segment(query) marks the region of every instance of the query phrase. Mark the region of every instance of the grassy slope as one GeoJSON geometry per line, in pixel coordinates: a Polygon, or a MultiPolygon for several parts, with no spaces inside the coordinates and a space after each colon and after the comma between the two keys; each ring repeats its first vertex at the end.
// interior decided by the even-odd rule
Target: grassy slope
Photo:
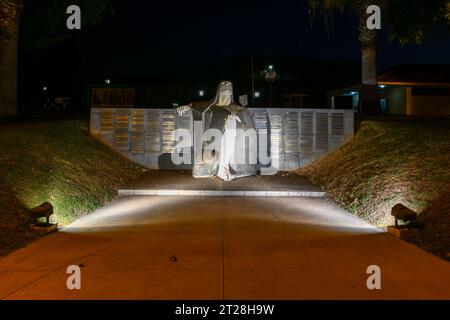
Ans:
{"type": "Polygon", "coordinates": [[[420,218],[427,223],[426,229],[411,241],[429,251],[448,259],[450,251],[450,126],[448,122],[416,121],[409,122],[364,122],[361,128],[353,139],[335,152],[304,169],[300,170],[300,174],[306,174],[313,181],[321,185],[328,193],[331,198],[356,215],[378,226],[385,226],[393,222],[389,211],[396,203],[401,203],[421,214],[420,218]]]}
{"type": "Polygon", "coordinates": [[[53,203],[59,224],[67,224],[97,208],[115,197],[117,188],[140,174],[142,168],[130,162],[89,136],[87,120],[67,121],[12,124],[0,127],[0,255],[2,250],[14,249],[26,243],[33,236],[26,231],[28,216],[22,209],[36,206],[47,201],[53,203]]]}

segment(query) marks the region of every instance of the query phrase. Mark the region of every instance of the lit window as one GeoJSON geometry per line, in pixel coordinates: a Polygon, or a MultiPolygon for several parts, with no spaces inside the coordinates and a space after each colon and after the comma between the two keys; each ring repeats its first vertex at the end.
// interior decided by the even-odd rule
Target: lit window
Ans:
{"type": "Polygon", "coordinates": [[[105,83],[108,85],[111,84],[111,80],[109,79],[105,79],[105,83]]]}
{"type": "Polygon", "coordinates": [[[202,97],[204,97],[205,93],[203,90],[200,90],[199,92],[199,96],[202,97]]]}
{"type": "Polygon", "coordinates": [[[257,91],[258,92],[255,92],[254,96],[255,94],[255,98],[260,98],[261,97],[261,93],[257,91]]]}

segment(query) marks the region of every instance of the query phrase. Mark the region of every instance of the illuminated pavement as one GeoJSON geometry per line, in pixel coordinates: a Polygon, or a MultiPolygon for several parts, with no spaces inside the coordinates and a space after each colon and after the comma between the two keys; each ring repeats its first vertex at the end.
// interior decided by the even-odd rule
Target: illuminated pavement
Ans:
{"type": "Polygon", "coordinates": [[[271,176],[253,176],[225,182],[218,178],[198,179],[192,177],[192,173],[187,171],[161,171],[150,171],[131,183],[131,184],[118,190],[119,196],[153,196],[166,195],[213,196],[226,197],[231,196],[254,197],[324,197],[325,193],[317,186],[313,184],[304,177],[294,174],[286,172],[271,176]]]}
{"type": "Polygon", "coordinates": [[[325,200],[308,198],[210,198],[178,197],[126,197],[116,201],[58,233],[42,239],[0,261],[0,298],[9,299],[342,299],[346,298],[369,299],[450,299],[450,264],[418,248],[380,232],[325,200]],[[73,264],[82,265],[82,290],[69,291],[66,287],[66,268],[73,264]],[[368,265],[380,265],[382,273],[382,291],[369,291],[366,286],[368,265]]]}

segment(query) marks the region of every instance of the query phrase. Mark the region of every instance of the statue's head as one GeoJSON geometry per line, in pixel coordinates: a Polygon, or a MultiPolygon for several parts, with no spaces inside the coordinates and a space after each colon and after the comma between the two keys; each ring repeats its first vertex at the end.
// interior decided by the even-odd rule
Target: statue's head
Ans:
{"type": "Polygon", "coordinates": [[[219,83],[217,94],[217,105],[220,106],[227,106],[231,105],[234,101],[233,96],[233,87],[232,82],[228,81],[223,81],[219,83]]]}

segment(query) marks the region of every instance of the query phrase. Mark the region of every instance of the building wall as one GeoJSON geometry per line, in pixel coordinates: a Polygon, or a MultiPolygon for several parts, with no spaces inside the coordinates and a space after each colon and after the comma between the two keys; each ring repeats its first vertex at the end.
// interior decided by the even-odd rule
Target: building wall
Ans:
{"type": "MultiPolygon", "coordinates": [[[[450,94],[446,96],[434,95],[413,95],[414,88],[407,86],[387,86],[382,89],[380,87],[380,99],[386,99],[388,107],[387,114],[396,115],[450,115],[450,94]]],[[[331,101],[332,101],[333,97],[329,95],[329,107],[338,109],[338,105],[341,101],[345,101],[347,108],[350,108],[350,97],[357,98],[357,95],[350,96],[350,92],[358,92],[354,89],[349,89],[340,92],[334,95],[334,107],[331,101]]]]}
{"type": "MultiPolygon", "coordinates": [[[[338,148],[352,138],[354,131],[354,110],[304,109],[249,108],[258,136],[257,143],[261,149],[261,143],[270,145],[270,157],[273,162],[269,164],[283,171],[296,169],[305,166],[338,148]]],[[[182,116],[178,115],[174,109],[101,108],[91,108],[90,131],[92,135],[122,154],[127,158],[151,169],[182,170],[190,169],[188,165],[174,165],[170,158],[173,153],[178,155],[180,151],[176,147],[177,141],[175,129],[185,129],[190,133],[191,141],[187,147],[183,148],[183,153],[189,154],[193,152],[195,129],[192,113],[188,112],[182,116]]]]}
{"type": "Polygon", "coordinates": [[[407,91],[405,87],[386,87],[381,91],[380,98],[383,99],[387,99],[388,107],[387,114],[399,115],[406,114],[407,110],[407,91]]]}
{"type": "Polygon", "coordinates": [[[412,108],[411,115],[450,115],[450,96],[411,96],[412,104],[412,108]]]}

